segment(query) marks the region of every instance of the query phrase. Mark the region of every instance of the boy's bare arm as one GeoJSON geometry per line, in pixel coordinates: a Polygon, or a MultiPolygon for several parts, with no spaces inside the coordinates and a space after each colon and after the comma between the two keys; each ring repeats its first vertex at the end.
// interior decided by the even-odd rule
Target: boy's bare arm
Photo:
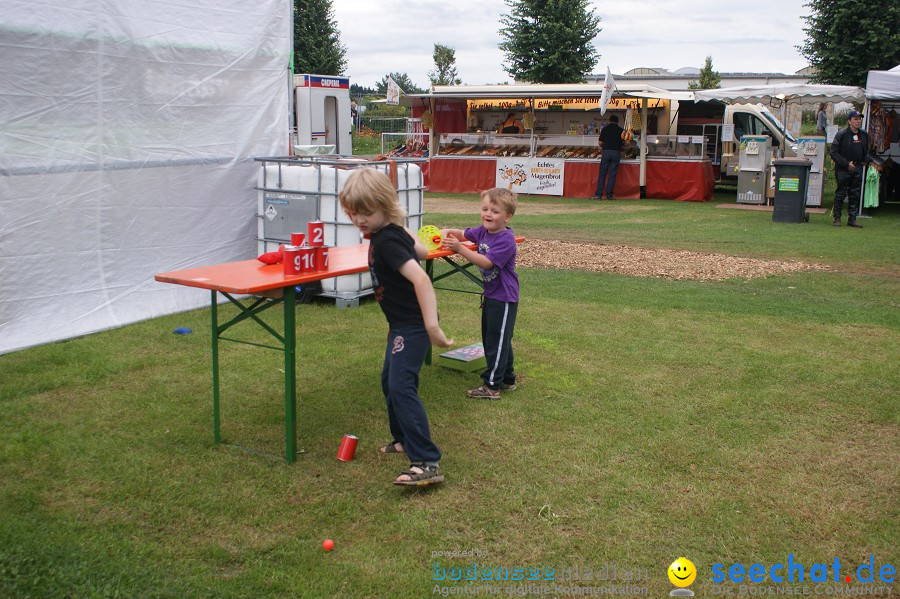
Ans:
{"type": "Polygon", "coordinates": [[[485,256],[477,252],[466,247],[463,242],[469,241],[464,237],[464,232],[458,229],[444,229],[441,234],[444,239],[443,246],[459,254],[480,268],[487,270],[493,268],[493,263],[485,256]]]}
{"type": "Polygon", "coordinates": [[[424,260],[428,257],[429,252],[419,237],[415,234],[408,228],[404,226],[404,230],[410,235],[414,242],[414,250],[416,255],[419,260],[424,260]]]}
{"type": "Polygon", "coordinates": [[[457,253],[480,268],[486,270],[492,269],[493,265],[490,259],[474,250],[470,249],[464,245],[462,241],[454,237],[447,237],[444,241],[444,247],[457,253]]]}
{"type": "Polygon", "coordinates": [[[458,247],[452,249],[469,261],[484,270],[490,270],[494,265],[492,261],[484,255],[461,244],[461,242],[457,242],[458,247]]]}
{"type": "Polygon", "coordinates": [[[427,333],[432,344],[439,347],[451,347],[455,341],[447,338],[439,324],[437,310],[435,293],[430,279],[418,262],[409,259],[399,270],[400,274],[412,283],[419,303],[427,333]]]}
{"type": "Polygon", "coordinates": [[[464,231],[457,229],[452,229],[449,228],[441,230],[442,237],[446,240],[449,237],[453,237],[460,240],[465,241],[464,231]]]}

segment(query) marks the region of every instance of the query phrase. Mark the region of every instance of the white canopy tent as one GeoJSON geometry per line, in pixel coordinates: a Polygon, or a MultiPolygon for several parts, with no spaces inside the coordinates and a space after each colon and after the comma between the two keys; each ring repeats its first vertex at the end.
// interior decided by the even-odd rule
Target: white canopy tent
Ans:
{"type": "Polygon", "coordinates": [[[738,103],[790,101],[799,101],[803,103],[836,102],[864,102],[865,94],[863,89],[854,86],[821,85],[809,84],[776,84],[759,86],[744,86],[696,91],[694,95],[697,100],[717,100],[725,102],[738,103]]]}
{"type": "Polygon", "coordinates": [[[896,99],[900,98],[900,64],[889,71],[869,71],[867,77],[867,83],[865,92],[867,99],[896,99]]]}
{"type": "Polygon", "coordinates": [[[111,0],[44,0],[38,10],[30,0],[6,0],[0,19],[0,53],[4,58],[4,75],[0,79],[0,353],[102,330],[169,313],[207,305],[209,296],[190,289],[153,282],[154,273],[255,256],[257,155],[285,155],[289,128],[288,63],[292,45],[292,3],[288,0],[172,0],[168,2],[121,3],[111,0]]]}
{"type": "Polygon", "coordinates": [[[773,107],[781,109],[780,122],[789,129],[793,129],[793,133],[799,133],[800,124],[799,113],[796,113],[793,127],[788,121],[787,108],[791,103],[802,104],[849,102],[863,103],[865,99],[864,89],[858,87],[816,84],[798,84],[787,83],[781,84],[754,86],[743,86],[695,91],[695,99],[701,101],[716,100],[732,104],[765,102],[773,107]]]}
{"type": "MultiPolygon", "coordinates": [[[[866,93],[867,101],[864,118],[864,128],[869,130],[872,113],[870,106],[872,102],[879,102],[883,110],[900,110],[900,64],[889,71],[869,71],[867,77],[866,93]]],[[[896,141],[891,140],[888,144],[886,150],[878,153],[880,160],[889,159],[896,163],[900,161],[900,144],[896,141]]]]}

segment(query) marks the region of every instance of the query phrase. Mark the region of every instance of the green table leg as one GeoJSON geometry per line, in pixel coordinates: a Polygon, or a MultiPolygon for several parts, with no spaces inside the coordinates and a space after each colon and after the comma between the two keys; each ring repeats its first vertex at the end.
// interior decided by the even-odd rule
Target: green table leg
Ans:
{"type": "Polygon", "coordinates": [[[213,397],[213,412],[214,444],[218,445],[221,441],[220,428],[220,398],[218,358],[218,339],[219,335],[217,313],[217,291],[211,290],[211,337],[212,359],[213,397]]]}
{"type": "Polygon", "coordinates": [[[284,331],[285,413],[285,433],[286,451],[285,458],[288,463],[296,462],[297,448],[296,415],[296,361],[295,356],[296,334],[295,322],[296,298],[296,291],[294,286],[284,288],[283,304],[284,312],[284,331]]]}
{"type": "MultiPolygon", "coordinates": [[[[433,265],[434,259],[430,259],[426,261],[425,270],[431,283],[433,287],[433,265]]],[[[426,365],[431,365],[432,361],[432,348],[430,344],[429,345],[426,353],[425,362],[426,365]]]]}

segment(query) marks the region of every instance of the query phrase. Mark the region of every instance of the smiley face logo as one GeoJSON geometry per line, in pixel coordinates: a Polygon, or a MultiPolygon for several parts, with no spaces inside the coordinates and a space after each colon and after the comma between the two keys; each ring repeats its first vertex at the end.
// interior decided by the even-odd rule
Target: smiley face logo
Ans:
{"type": "Polygon", "coordinates": [[[680,557],[673,562],[669,567],[667,572],[669,578],[673,585],[680,587],[686,587],[692,584],[696,578],[697,570],[693,563],[684,557],[680,557]]]}

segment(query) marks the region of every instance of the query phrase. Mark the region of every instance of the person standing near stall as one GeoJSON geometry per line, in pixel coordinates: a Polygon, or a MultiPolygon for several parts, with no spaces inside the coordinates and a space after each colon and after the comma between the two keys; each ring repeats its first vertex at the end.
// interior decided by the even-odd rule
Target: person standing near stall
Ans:
{"type": "Polygon", "coordinates": [[[824,136],[826,135],[827,121],[827,114],[824,101],[823,103],[820,103],[816,114],[816,135],[824,136]]]}
{"type": "Polygon", "coordinates": [[[848,227],[863,228],[855,221],[859,212],[863,166],[869,159],[868,145],[869,141],[867,133],[861,129],[862,116],[858,111],[854,110],[849,113],[848,127],[839,131],[835,136],[830,147],[830,155],[835,164],[836,188],[833,209],[833,226],[841,226],[841,215],[844,198],[848,198],[848,227]]]}
{"type": "Polygon", "coordinates": [[[621,158],[623,128],[618,126],[618,119],[617,115],[611,115],[609,123],[601,129],[598,139],[598,144],[602,151],[598,182],[595,194],[591,199],[601,201],[604,197],[604,185],[606,192],[606,200],[614,200],[613,193],[618,169],[621,158]]]}

